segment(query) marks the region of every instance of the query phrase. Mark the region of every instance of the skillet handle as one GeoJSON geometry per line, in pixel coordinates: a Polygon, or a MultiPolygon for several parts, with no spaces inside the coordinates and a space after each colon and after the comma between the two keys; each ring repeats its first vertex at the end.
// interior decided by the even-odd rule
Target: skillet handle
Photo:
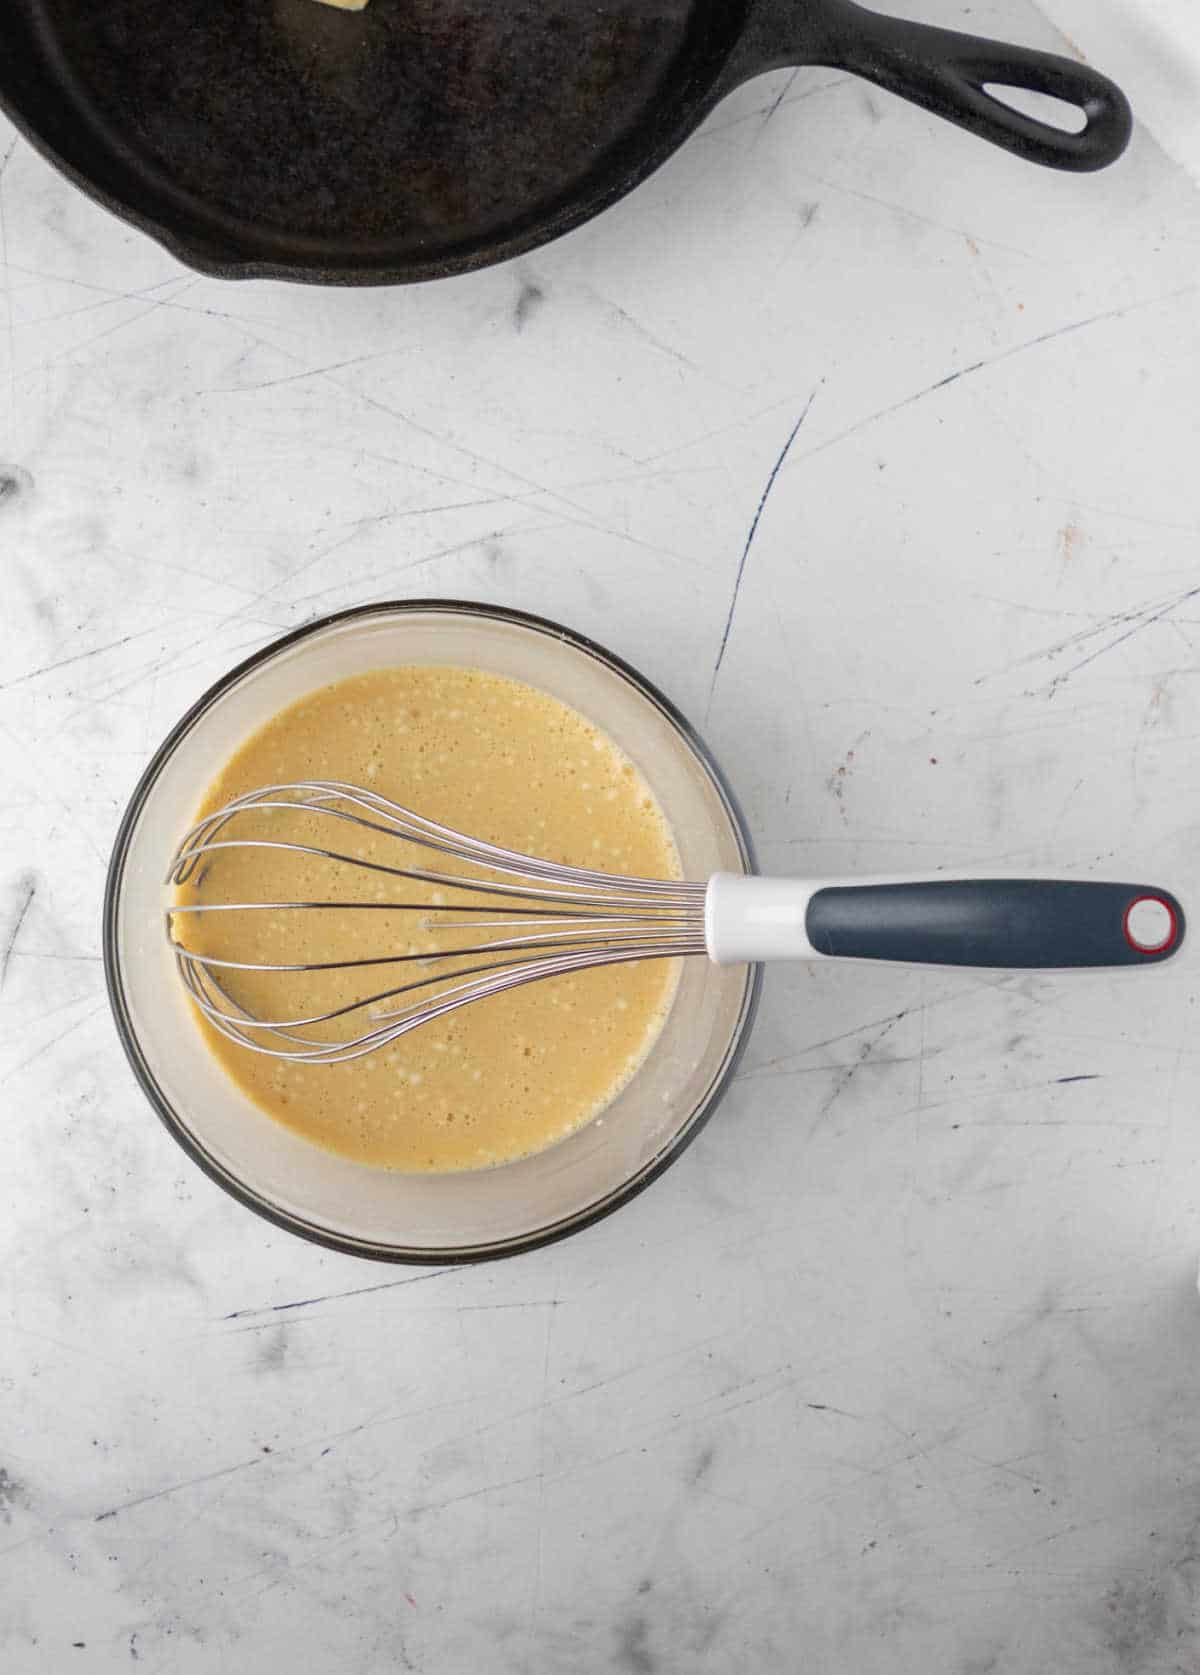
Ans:
{"type": "Polygon", "coordinates": [[[1128,145],[1133,119],[1127,99],[1117,86],[1094,69],[1066,58],[886,16],[845,0],[758,0],[749,27],[760,69],[799,61],[846,69],[1027,160],[1065,170],[1087,173],[1115,162],[1128,145]],[[1055,97],[1082,110],[1087,121],[1077,134],[1012,109],[988,91],[988,87],[1022,89],[1055,97]]]}

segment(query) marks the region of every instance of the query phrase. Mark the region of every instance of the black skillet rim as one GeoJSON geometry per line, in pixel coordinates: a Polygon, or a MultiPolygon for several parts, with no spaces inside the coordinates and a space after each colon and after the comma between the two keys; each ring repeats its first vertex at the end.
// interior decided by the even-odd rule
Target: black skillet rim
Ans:
{"type": "Polygon", "coordinates": [[[548,618],[497,605],[448,599],[420,599],[363,605],[323,617],[269,643],[226,673],[197,700],[167,735],[139,779],[117,831],[107,873],[103,905],[103,957],[107,992],[119,1039],[139,1085],[159,1119],[195,1165],[238,1202],[278,1228],[339,1253],[406,1266],[457,1266],[497,1259],[546,1246],[598,1222],[635,1198],[677,1159],[703,1129],[731,1083],[753,1026],[761,991],[762,966],[752,967],[732,1043],[706,1094],[683,1129],[640,1173],[586,1210],[523,1236],[496,1244],[416,1252],[337,1234],[277,1208],[224,1169],[185,1129],[141,1053],[126,1004],[117,945],[118,907],[131,834],[152,786],[176,748],[198,719],[237,682],[277,653],[333,626],[367,616],[432,610],[500,619],[560,639],[595,658],[648,699],[683,737],[709,775],[733,825],[746,872],[757,870],[750,830],[734,793],[707,745],[679,710],[641,672],[591,639],[548,618]]]}

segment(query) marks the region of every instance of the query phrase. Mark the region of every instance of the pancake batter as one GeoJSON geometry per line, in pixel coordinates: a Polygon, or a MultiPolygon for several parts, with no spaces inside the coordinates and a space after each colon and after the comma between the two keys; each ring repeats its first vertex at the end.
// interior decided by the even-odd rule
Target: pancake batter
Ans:
{"type": "MultiPolygon", "coordinates": [[[[629,760],[586,718],[540,690],[467,667],[417,666],[378,670],[322,688],[279,714],[242,746],[204,796],[200,816],[261,785],[330,778],[366,787],[472,836],[558,862],[648,877],[678,877],[677,855],[661,809],[629,760]]],[[[675,962],[646,961],[557,977],[464,1008],[364,1057],[336,1066],[288,1063],[248,1051],[200,1022],[224,1068],[261,1109],[317,1144],[365,1163],[409,1171],[458,1170],[500,1164],[543,1149],[600,1113],[633,1074],[659,1033],[678,978],[675,962]]],[[[342,960],[396,952],[437,954],[438,938],[418,913],[332,911],[177,915],[175,933],[192,950],[251,961],[342,960]]],[[[241,848],[212,857],[200,889],[194,880],[176,893],[180,905],[189,901],[406,900],[439,901],[435,888],[308,856],[241,848]]],[[[225,979],[230,993],[259,1017],[308,1017],[405,981],[428,968],[409,966],[331,973],[235,973],[225,979]]],[[[312,815],[267,812],[239,817],[235,835],[319,844],[391,865],[460,871],[460,865],[407,844],[312,815]]],[[[370,1027],[370,1015],[360,1012],[317,1033],[351,1037],[370,1027]]]]}

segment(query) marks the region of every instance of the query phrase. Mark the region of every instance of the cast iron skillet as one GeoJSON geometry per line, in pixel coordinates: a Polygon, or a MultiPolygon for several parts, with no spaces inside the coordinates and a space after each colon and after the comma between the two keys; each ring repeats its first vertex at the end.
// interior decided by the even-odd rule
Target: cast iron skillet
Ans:
{"type": "Polygon", "coordinates": [[[825,65],[854,72],[1031,161],[1071,170],[1094,170],[1118,158],[1132,123],[1125,96],[1102,75],[1069,60],[881,16],[846,0],[373,0],[362,14],[342,13],[306,0],[6,0],[0,31],[0,101],[28,138],[85,190],[202,271],[227,277],[270,276],[330,283],[397,283],[453,274],[505,259],[563,233],[630,190],[666,158],[725,94],[752,76],[782,65],[825,65]],[[1017,112],[986,90],[998,86],[1035,90],[1082,108],[1087,124],[1074,134],[1017,112]]]}

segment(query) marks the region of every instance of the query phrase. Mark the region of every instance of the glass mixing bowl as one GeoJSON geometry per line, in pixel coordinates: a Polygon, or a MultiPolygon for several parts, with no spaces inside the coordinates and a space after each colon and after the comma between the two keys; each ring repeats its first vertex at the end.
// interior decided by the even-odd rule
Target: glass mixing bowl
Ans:
{"type": "Polygon", "coordinates": [[[418,601],[363,607],[312,624],[260,651],[213,686],[165,739],[136,788],[119,830],[109,871],[104,910],[104,957],[110,999],[125,1051],[153,1107],[191,1158],[237,1199],[283,1228],[344,1252],[385,1260],[439,1263],[503,1255],[563,1236],[626,1202],[672,1162],[702,1127],[729,1082],[752,1023],[759,985],[758,967],[717,967],[702,958],[685,960],[677,996],[657,1043],[621,1094],[594,1120],[545,1151],[495,1168],[449,1174],[405,1174],[365,1166],[320,1149],[266,1116],[224,1073],[199,1031],[164,937],[165,876],[171,853],[213,778],[244,739],[282,709],[319,687],[374,668],[419,663],[471,666],[523,680],[576,708],[615,739],[651,785],[671,823],[686,878],[753,870],[752,843],[731,792],[705,746],[675,709],[637,672],[595,644],[557,624],[509,610],[458,602],[418,601]]]}

